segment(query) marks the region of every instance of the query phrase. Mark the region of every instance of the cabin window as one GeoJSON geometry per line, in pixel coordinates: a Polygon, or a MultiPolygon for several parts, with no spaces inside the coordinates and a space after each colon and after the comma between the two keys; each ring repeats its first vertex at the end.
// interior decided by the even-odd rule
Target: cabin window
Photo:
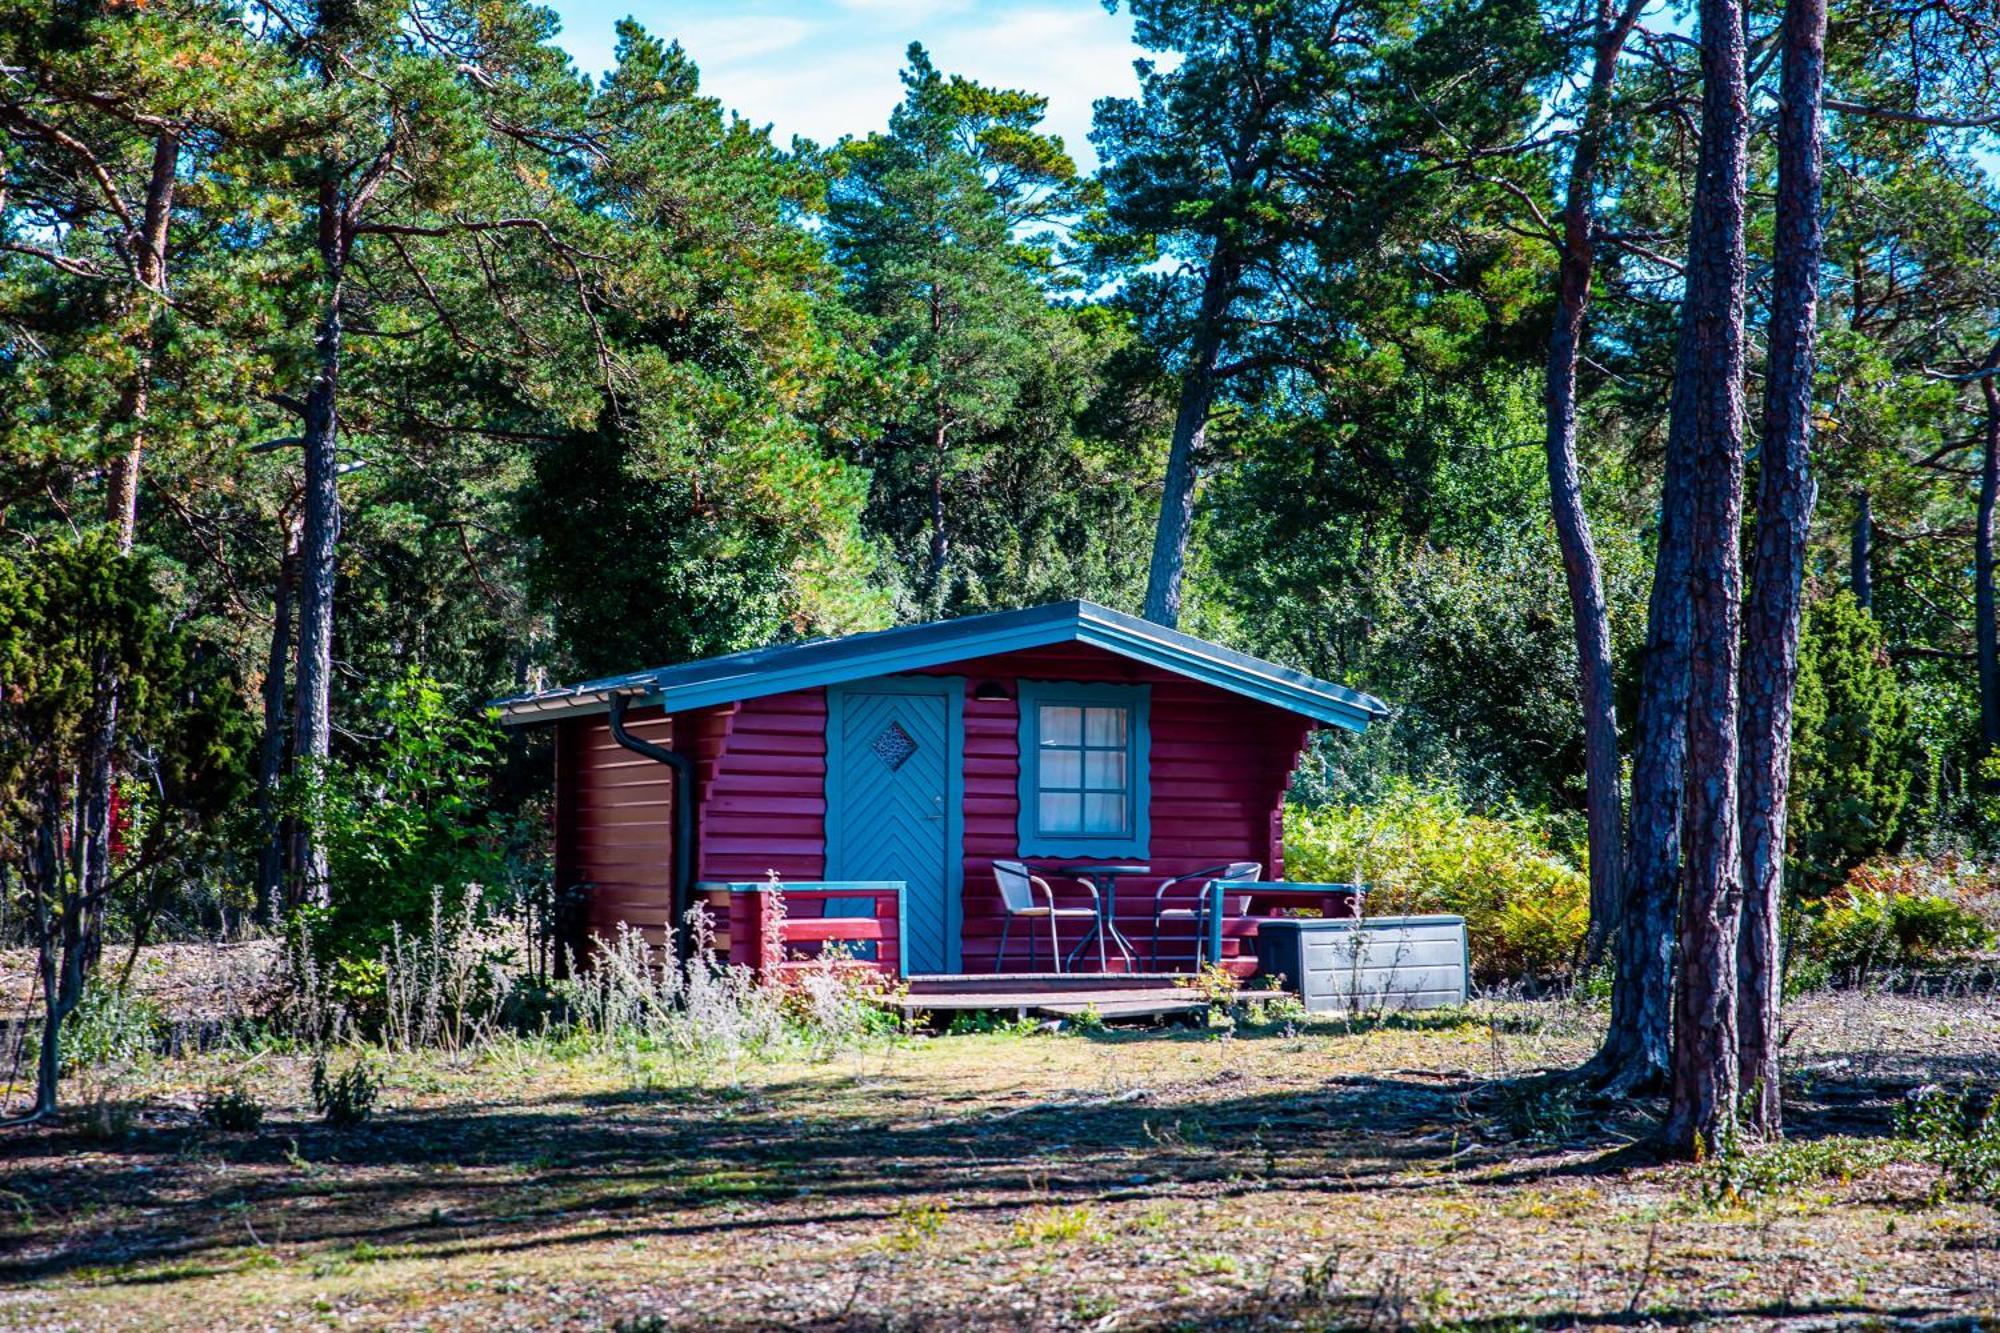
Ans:
{"type": "Polygon", "coordinates": [[[1129,685],[1087,685],[1022,681],[1020,688],[1020,854],[1031,856],[1148,856],[1149,687],[1129,685]]]}

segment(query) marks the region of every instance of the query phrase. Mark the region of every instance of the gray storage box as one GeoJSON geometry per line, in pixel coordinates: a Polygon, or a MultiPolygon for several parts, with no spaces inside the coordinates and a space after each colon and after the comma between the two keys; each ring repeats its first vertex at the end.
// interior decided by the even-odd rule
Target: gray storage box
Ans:
{"type": "Polygon", "coordinates": [[[1463,917],[1435,915],[1398,917],[1270,919],[1260,923],[1255,943],[1260,976],[1283,975],[1285,988],[1299,994],[1308,1012],[1360,1009],[1421,1009],[1459,1006],[1467,1001],[1469,966],[1467,936],[1463,917]]]}

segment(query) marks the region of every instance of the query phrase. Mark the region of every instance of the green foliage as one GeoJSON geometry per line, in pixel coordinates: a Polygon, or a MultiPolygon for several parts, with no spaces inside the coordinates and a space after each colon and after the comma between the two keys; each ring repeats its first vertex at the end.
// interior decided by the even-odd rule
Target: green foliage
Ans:
{"type": "Polygon", "coordinates": [[[1367,885],[1369,914],[1446,913],[1466,918],[1474,973],[1484,983],[1564,975],[1576,964],[1588,923],[1588,876],[1555,848],[1548,820],[1519,814],[1504,818],[1476,813],[1448,788],[1425,788],[1397,782],[1369,805],[1286,808],[1286,875],[1306,882],[1358,882],[1367,885]]]}
{"type": "Polygon", "coordinates": [[[1808,917],[1798,946],[1806,957],[1824,964],[1839,976],[1858,981],[1875,971],[1948,962],[1994,943],[1995,933],[1984,919],[1951,897],[1933,893],[1915,893],[1851,887],[1840,897],[1829,901],[1816,919],[1808,917]]]}
{"type": "Polygon", "coordinates": [[[1802,631],[1795,716],[1790,807],[1790,848],[1806,895],[1816,897],[1842,882],[1853,866],[1896,845],[1915,773],[1921,765],[1905,695],[1884,648],[1880,626],[1844,589],[1810,603],[1802,631]]]}
{"type": "Polygon", "coordinates": [[[862,341],[838,303],[822,298],[838,281],[817,240],[796,223],[822,189],[811,169],[699,91],[699,74],[684,52],[627,21],[619,26],[618,63],[594,99],[592,115],[603,151],[577,181],[578,205],[606,222],[590,243],[608,248],[619,296],[602,318],[599,357],[616,358],[616,379],[591,366],[587,342],[572,375],[607,392],[576,402],[577,381],[551,389],[570,398],[563,428],[535,452],[520,509],[523,529],[536,540],[526,571],[528,592],[553,612],[556,647],[567,670],[593,674],[750,647],[787,632],[835,632],[884,624],[887,604],[873,583],[875,553],[858,528],[868,477],[837,458],[837,445],[867,432],[873,367],[853,350],[862,341]]]}
{"type": "Polygon", "coordinates": [[[371,721],[381,739],[355,759],[333,765],[299,794],[300,809],[317,812],[325,832],[332,889],[331,911],[312,925],[315,944],[326,958],[349,959],[337,980],[360,997],[379,982],[380,965],[373,960],[399,922],[407,933],[429,919],[434,894],[443,893],[448,911],[456,911],[472,885],[505,887],[517,876],[520,830],[493,808],[491,793],[500,740],[497,726],[486,716],[465,716],[450,704],[441,686],[412,669],[371,701],[371,721]]]}
{"type": "Polygon", "coordinates": [[[381,1077],[365,1056],[357,1056],[339,1074],[330,1074],[327,1054],[322,1052],[316,1056],[312,1067],[310,1089],[312,1107],[328,1125],[338,1128],[350,1128],[363,1123],[371,1115],[382,1085],[381,1077]]]}
{"type": "Polygon", "coordinates": [[[1788,1140],[1760,1146],[1747,1145],[1732,1133],[1717,1150],[1707,1154],[1695,1169],[1702,1201],[1711,1208],[1736,1207],[1761,1199],[1796,1197],[1804,1188],[1825,1181],[1848,1182],[1896,1159],[1894,1147],[1882,1143],[1841,1137],[1812,1140],[1788,1140]]]}
{"type": "MultiPolygon", "coordinates": [[[[1357,420],[1352,428],[1292,431],[1269,440],[1209,491],[1212,508],[1201,533],[1207,549],[1205,627],[1218,637],[1334,679],[1344,679],[1396,702],[1396,713],[1360,738],[1333,738],[1316,748],[1301,777],[1307,799],[1371,800],[1380,784],[1411,776],[1455,786],[1481,804],[1581,809],[1583,757],[1573,630],[1561,563],[1549,525],[1537,389],[1525,375],[1492,373],[1440,386],[1408,373],[1354,395],[1342,407],[1357,420]]],[[[1612,539],[1604,535],[1607,586],[1621,634],[1643,625],[1644,568],[1633,546],[1612,539]]]]}
{"type": "Polygon", "coordinates": [[[856,449],[871,478],[868,524],[886,537],[907,605],[929,616],[1096,590],[1106,544],[1135,529],[1130,476],[1078,464],[1118,461],[1115,453],[1078,437],[1102,362],[1121,342],[1117,325],[1049,303],[1048,289],[1067,285],[1052,235],[1028,229],[1072,221],[1096,196],[1058,141],[1037,131],[1046,99],[940,74],[920,45],[911,45],[902,102],[884,132],[844,142],[831,155],[826,235],[850,304],[868,323],[885,382],[882,427],[856,449]]]}
{"type": "Polygon", "coordinates": [[[1920,1156],[1942,1169],[1934,1191],[1936,1198],[1948,1196],[1991,1203],[2000,1200],[2000,1121],[1990,1097],[1982,1109],[1969,1091],[1955,1095],[1940,1087],[1922,1087],[1899,1109],[1897,1125],[1899,1135],[1913,1144],[1920,1156]]]}
{"type": "Polygon", "coordinates": [[[228,1082],[206,1089],[198,1099],[197,1110],[203,1122],[214,1128],[229,1132],[246,1133],[255,1132],[262,1124],[265,1108],[255,1095],[240,1082],[228,1082]]]}
{"type": "Polygon", "coordinates": [[[82,998],[64,1021],[62,1054],[65,1071],[135,1065],[152,1056],[168,1030],[165,1014],[157,1002],[100,979],[93,979],[86,987],[82,998]]]}

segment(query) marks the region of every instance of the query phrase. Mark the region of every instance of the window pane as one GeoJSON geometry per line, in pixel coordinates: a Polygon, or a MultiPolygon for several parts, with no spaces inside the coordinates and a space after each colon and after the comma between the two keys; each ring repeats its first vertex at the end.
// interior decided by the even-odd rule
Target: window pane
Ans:
{"type": "Polygon", "coordinates": [[[1081,797],[1076,794],[1042,794],[1039,799],[1039,828],[1044,834],[1063,833],[1076,833],[1081,831],[1081,797]]]}
{"type": "Polygon", "coordinates": [[[1059,745],[1077,746],[1082,741],[1082,709],[1076,706],[1060,705],[1041,705],[1039,721],[1039,743],[1044,746],[1059,745]]]}
{"type": "Polygon", "coordinates": [[[1125,745],[1127,710],[1121,707],[1091,707],[1086,710],[1086,722],[1085,741],[1092,746],[1113,746],[1121,748],[1125,745]]]}
{"type": "Polygon", "coordinates": [[[1044,790],[1055,789],[1077,790],[1081,785],[1081,751],[1050,749],[1039,754],[1039,787],[1044,790]]]}
{"type": "MultiPolygon", "coordinates": [[[[1099,791],[1122,791],[1126,788],[1125,766],[1126,756],[1124,750],[1091,750],[1085,752],[1084,775],[1084,787],[1099,791]]],[[[1053,756],[1044,756],[1045,765],[1048,758],[1053,756]]]]}
{"type": "Polygon", "coordinates": [[[1084,796],[1083,831],[1092,834],[1118,834],[1126,831],[1126,800],[1122,794],[1092,794],[1084,796]]]}

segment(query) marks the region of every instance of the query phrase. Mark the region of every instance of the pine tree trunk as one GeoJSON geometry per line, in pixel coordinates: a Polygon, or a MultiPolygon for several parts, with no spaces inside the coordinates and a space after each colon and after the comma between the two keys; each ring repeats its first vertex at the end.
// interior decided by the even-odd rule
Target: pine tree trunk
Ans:
{"type": "Polygon", "coordinates": [[[949,558],[949,541],[946,524],[945,476],[948,424],[941,404],[933,439],[929,491],[930,528],[929,547],[930,601],[935,615],[942,616],[947,600],[945,576],[949,558]]]}
{"type": "Polygon", "coordinates": [[[1217,366],[1227,318],[1241,272],[1235,258],[1218,247],[1207,274],[1197,315],[1189,364],[1183,375],[1150,566],[1144,610],[1145,619],[1170,628],[1178,627],[1187,547],[1191,537],[1198,464],[1218,385],[1217,366]]]}
{"type": "Polygon", "coordinates": [[[1679,892],[1689,673],[1689,612],[1687,596],[1691,491],[1686,432],[1670,426],[1639,704],[1636,715],[1623,894],[1615,943],[1611,1016],[1604,1043],[1587,1072],[1611,1094],[1643,1094],[1664,1090],[1669,1074],[1675,915],[1679,892]]]}
{"type": "Polygon", "coordinates": [[[1734,1122],[1738,1072],[1736,967],[1742,892],[1737,806],[1739,637],[1741,612],[1740,534],[1743,496],[1744,194],[1748,120],[1745,34],[1740,0],[1703,0],[1699,9],[1703,72],[1703,116],[1672,416],[1687,419],[1692,478],[1690,591],[1691,631],[1683,881],[1680,910],[1671,1097],[1665,1136],[1670,1150],[1689,1156],[1721,1144],[1734,1122]]]}
{"type": "MultiPolygon", "coordinates": [[[[330,175],[320,189],[319,211],[322,308],[315,336],[316,374],[305,401],[303,440],[303,532],[300,567],[300,614],[296,693],[295,757],[310,783],[322,776],[330,748],[330,690],[338,512],[337,476],[338,398],[343,329],[342,291],[347,248],[337,183],[330,175]]],[[[326,855],[318,817],[309,803],[302,851],[300,899],[323,904],[328,896],[326,855]]]]}
{"type": "Polygon", "coordinates": [[[1850,589],[1857,604],[1863,609],[1872,609],[1872,564],[1873,530],[1871,498],[1868,491],[1862,490],[1855,494],[1856,512],[1850,535],[1850,589]]]}
{"type": "MultiPolygon", "coordinates": [[[[167,241],[178,165],[179,139],[163,131],[155,142],[140,233],[134,240],[133,272],[139,290],[133,295],[140,314],[134,332],[136,362],[132,378],[121,395],[120,418],[129,433],[126,449],[111,465],[107,477],[106,514],[120,552],[130,553],[136,543],[138,494],[149,406],[158,299],[164,293],[167,273],[167,241]]],[[[109,885],[116,771],[116,740],[121,701],[114,683],[100,716],[88,775],[83,836],[87,839],[84,893],[88,901],[101,904],[109,885]]]]}
{"type": "Polygon", "coordinates": [[[291,711],[288,707],[287,670],[292,644],[292,606],[296,581],[300,535],[290,517],[285,518],[285,545],[275,585],[271,636],[262,695],[264,732],[260,751],[258,777],[258,819],[265,841],[260,857],[257,898],[259,915],[269,915],[283,897],[286,856],[285,822],[280,798],[288,746],[291,711]]]}
{"type": "Polygon", "coordinates": [[[1993,375],[2000,367],[2000,343],[1996,345],[1981,367],[1984,374],[1981,384],[1985,406],[1982,467],[1977,506],[1975,545],[1975,627],[1981,725],[1979,752],[1983,759],[2000,752],[2000,612],[1996,612],[1996,587],[1995,530],[1996,506],[2000,506],[2000,384],[1993,375]]]}
{"type": "Polygon", "coordinates": [[[140,291],[138,298],[144,313],[136,331],[137,367],[121,404],[121,418],[131,430],[127,450],[110,465],[107,489],[107,516],[115,532],[120,550],[131,551],[136,539],[137,498],[144,453],[145,428],[155,336],[156,297],[164,293],[166,284],[168,227],[171,220],[180,145],[177,135],[163,131],[155,141],[140,235],[135,238],[133,268],[140,291]]]}
{"type": "Polygon", "coordinates": [[[1601,569],[1584,504],[1576,448],[1577,376],[1594,268],[1596,170],[1607,123],[1618,58],[1645,0],[1629,0],[1623,14],[1603,0],[1585,117],[1572,157],[1563,215],[1564,236],[1559,275],[1559,304],[1551,335],[1545,376],[1546,456],[1553,516],[1572,607],[1585,738],[1587,831],[1590,866],[1590,956],[1595,960],[1616,926],[1620,902],[1624,831],[1610,625],[1601,569]]]}
{"type": "Polygon", "coordinates": [[[1785,860],[1788,789],[1806,543],[1816,493],[1810,466],[1816,318],[1821,256],[1821,101],[1827,0],[1788,0],[1783,16],[1775,257],[1751,586],[1744,616],[1739,793],[1744,904],[1738,950],[1739,1076],[1751,1129],[1764,1138],[1778,1135],[1782,1120],[1778,1055],[1781,964],[1779,931],[1785,860]]]}

